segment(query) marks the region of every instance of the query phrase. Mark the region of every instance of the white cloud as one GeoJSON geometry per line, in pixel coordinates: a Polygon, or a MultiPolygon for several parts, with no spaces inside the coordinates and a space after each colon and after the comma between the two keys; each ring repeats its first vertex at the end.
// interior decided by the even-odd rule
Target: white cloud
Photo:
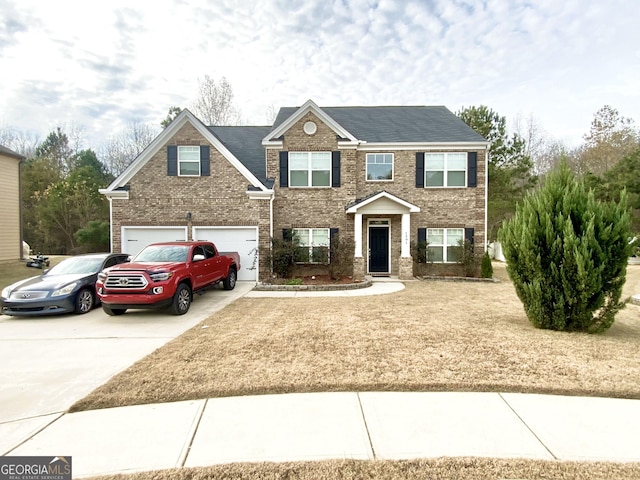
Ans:
{"type": "Polygon", "coordinates": [[[640,75],[636,5],[632,0],[559,1],[389,0],[314,0],[293,3],[285,0],[259,0],[243,2],[232,0],[163,0],[144,7],[135,2],[120,0],[107,2],[0,0],[5,19],[0,21],[0,66],[11,75],[0,75],[0,123],[43,134],[61,122],[84,124],[93,147],[134,119],[158,125],[171,105],[189,106],[197,93],[198,79],[226,76],[234,88],[237,102],[247,123],[265,124],[268,106],[299,105],[311,97],[320,105],[443,104],[455,111],[464,106],[485,104],[509,118],[533,114],[550,134],[576,143],[587,130],[593,114],[604,104],[612,104],[624,114],[640,121],[640,100],[636,82],[640,75]]]}

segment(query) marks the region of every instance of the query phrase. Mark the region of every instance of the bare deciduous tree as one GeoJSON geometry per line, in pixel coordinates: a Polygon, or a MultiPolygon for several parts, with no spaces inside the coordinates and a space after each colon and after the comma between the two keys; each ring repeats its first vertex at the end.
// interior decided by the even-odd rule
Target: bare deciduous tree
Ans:
{"type": "Polygon", "coordinates": [[[204,80],[199,82],[199,94],[197,99],[193,106],[194,113],[207,125],[238,125],[241,120],[240,112],[234,104],[234,96],[232,87],[224,76],[218,81],[206,75],[204,80]]]}
{"type": "Polygon", "coordinates": [[[33,157],[36,147],[41,143],[39,136],[35,133],[18,130],[7,126],[0,126],[0,144],[22,155],[26,158],[30,158],[33,157]]]}
{"type": "Polygon", "coordinates": [[[151,142],[157,134],[151,126],[137,121],[132,121],[123,130],[111,137],[101,151],[102,162],[108,167],[111,174],[118,177],[129,165],[151,142]]]}
{"type": "Polygon", "coordinates": [[[585,145],[581,153],[581,162],[587,170],[597,175],[601,175],[609,170],[625,157],[638,148],[640,137],[638,130],[634,126],[633,119],[621,116],[618,110],[606,104],[594,116],[589,134],[584,136],[585,145]]]}

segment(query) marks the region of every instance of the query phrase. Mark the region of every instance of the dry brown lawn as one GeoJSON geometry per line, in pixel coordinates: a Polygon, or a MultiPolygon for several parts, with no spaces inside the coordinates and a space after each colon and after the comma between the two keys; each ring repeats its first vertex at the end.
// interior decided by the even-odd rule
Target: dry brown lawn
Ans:
{"type": "MultiPolygon", "coordinates": [[[[404,291],[394,294],[345,298],[242,298],[119,374],[72,407],[72,411],[128,405],[227,396],[275,393],[329,391],[475,391],[525,392],[640,398],[640,306],[630,305],[619,314],[613,327],[604,334],[594,335],[536,330],[529,322],[502,265],[493,264],[499,283],[424,281],[409,282],[404,291]]],[[[625,295],[640,293],[640,266],[629,266],[625,295]]]]}
{"type": "Polygon", "coordinates": [[[327,480],[342,479],[346,480],[389,479],[422,480],[426,479],[471,480],[519,479],[572,480],[597,479],[640,479],[640,464],[623,464],[595,462],[572,462],[462,458],[440,458],[436,459],[403,461],[364,461],[346,460],[314,462],[286,463],[231,464],[200,468],[190,468],[98,477],[92,480],[220,480],[224,479],[245,480],[327,480]]]}

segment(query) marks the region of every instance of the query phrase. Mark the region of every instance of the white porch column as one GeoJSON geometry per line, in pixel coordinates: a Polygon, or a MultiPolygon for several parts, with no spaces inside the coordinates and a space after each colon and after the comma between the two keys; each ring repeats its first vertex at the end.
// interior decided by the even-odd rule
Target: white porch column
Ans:
{"type": "Polygon", "coordinates": [[[355,252],[354,257],[363,257],[362,238],[362,214],[356,213],[354,216],[354,228],[355,252]]]}
{"type": "Polygon", "coordinates": [[[401,233],[402,237],[401,242],[401,257],[410,257],[410,213],[402,214],[401,225],[401,233]]]}

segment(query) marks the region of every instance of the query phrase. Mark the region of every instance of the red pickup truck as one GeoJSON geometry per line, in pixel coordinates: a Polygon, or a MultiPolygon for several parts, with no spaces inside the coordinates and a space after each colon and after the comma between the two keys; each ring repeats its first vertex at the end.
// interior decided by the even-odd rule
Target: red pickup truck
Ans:
{"type": "Polygon", "coordinates": [[[130,263],[122,264],[100,272],[96,284],[96,290],[102,303],[103,309],[108,315],[121,315],[128,309],[169,308],[174,315],[181,315],[187,312],[193,299],[193,292],[221,282],[225,290],[232,290],[235,286],[240,263],[239,255],[235,252],[219,253],[213,243],[201,241],[173,242],[150,244],[135,256],[130,263]]]}

